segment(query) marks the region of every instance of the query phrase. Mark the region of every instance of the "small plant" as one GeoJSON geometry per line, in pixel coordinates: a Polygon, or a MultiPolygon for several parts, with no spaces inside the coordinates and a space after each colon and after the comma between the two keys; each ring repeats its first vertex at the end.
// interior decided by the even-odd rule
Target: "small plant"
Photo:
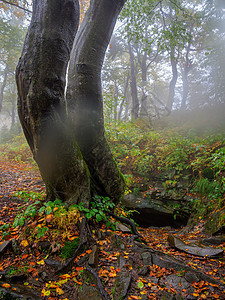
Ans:
{"type": "Polygon", "coordinates": [[[72,242],[66,242],[63,248],[61,249],[60,253],[60,257],[64,259],[68,259],[72,257],[79,244],[79,238],[74,239],[72,242]]]}
{"type": "Polygon", "coordinates": [[[42,200],[43,198],[43,194],[35,192],[19,191],[16,192],[12,195],[15,196],[25,201],[26,203],[29,200],[42,200]]]}
{"type": "Polygon", "coordinates": [[[82,211],[86,213],[85,215],[87,219],[91,219],[91,218],[96,220],[96,222],[101,222],[102,220],[106,221],[106,226],[110,226],[112,227],[113,225],[108,219],[106,215],[106,212],[113,209],[115,205],[110,199],[109,197],[95,196],[92,202],[90,202],[91,208],[87,208],[83,206],[83,203],[78,203],[80,204],[76,206],[82,213],[82,211]]]}
{"type": "Polygon", "coordinates": [[[27,221],[34,217],[37,213],[37,207],[40,203],[40,201],[36,201],[36,202],[28,206],[24,212],[20,214],[17,215],[14,221],[13,226],[14,228],[18,226],[24,227],[25,221],[27,221]]]}
{"type": "Polygon", "coordinates": [[[59,208],[57,207],[62,206],[62,201],[59,199],[54,200],[56,201],[49,201],[43,204],[43,206],[39,209],[39,213],[41,213],[45,212],[46,214],[47,215],[52,214],[50,213],[54,213],[53,212],[56,207],[59,208]]]}
{"type": "Polygon", "coordinates": [[[210,195],[215,198],[218,198],[221,194],[221,186],[219,182],[215,180],[213,181],[211,181],[207,178],[201,178],[195,183],[194,190],[194,191],[198,193],[207,196],[205,195],[210,195]]]}
{"type": "Polygon", "coordinates": [[[17,267],[19,268],[11,267],[10,268],[7,272],[7,274],[12,276],[15,275],[23,273],[28,273],[28,271],[29,267],[26,265],[22,266],[17,267]]]}

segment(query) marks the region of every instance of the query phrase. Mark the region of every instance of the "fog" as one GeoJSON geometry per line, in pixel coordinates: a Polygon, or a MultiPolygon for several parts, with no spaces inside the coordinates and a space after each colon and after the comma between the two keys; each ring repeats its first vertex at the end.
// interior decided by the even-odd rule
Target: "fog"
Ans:
{"type": "MultiPolygon", "coordinates": [[[[154,5],[149,1],[137,1],[129,0],[125,6],[115,27],[114,33],[106,53],[102,76],[105,122],[122,121],[128,122],[136,118],[143,119],[150,124],[171,124],[172,119],[176,125],[193,127],[220,130],[224,127],[223,119],[225,96],[225,5],[223,0],[217,0],[210,4],[206,1],[184,1],[180,7],[173,6],[172,2],[163,2],[163,6],[154,5]]],[[[0,101],[1,105],[0,120],[0,141],[2,135],[10,137],[21,131],[16,110],[17,95],[15,81],[15,70],[22,48],[25,35],[30,18],[30,14],[17,7],[8,7],[8,11],[2,5],[1,10],[1,40],[0,53],[1,57],[0,68],[0,101]]],[[[83,13],[87,8],[87,1],[82,4],[83,13]]],[[[30,6],[25,8],[31,10],[30,6]]]]}

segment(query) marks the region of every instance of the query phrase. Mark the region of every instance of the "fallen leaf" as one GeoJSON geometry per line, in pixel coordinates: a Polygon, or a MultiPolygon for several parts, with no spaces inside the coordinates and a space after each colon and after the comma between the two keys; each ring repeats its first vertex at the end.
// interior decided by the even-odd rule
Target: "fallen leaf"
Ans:
{"type": "Polygon", "coordinates": [[[21,246],[26,247],[27,247],[29,243],[28,242],[27,240],[23,240],[22,242],[21,240],[21,246]]]}
{"type": "Polygon", "coordinates": [[[11,286],[11,285],[7,283],[3,283],[5,284],[2,284],[2,287],[6,288],[10,288],[11,286]]]}

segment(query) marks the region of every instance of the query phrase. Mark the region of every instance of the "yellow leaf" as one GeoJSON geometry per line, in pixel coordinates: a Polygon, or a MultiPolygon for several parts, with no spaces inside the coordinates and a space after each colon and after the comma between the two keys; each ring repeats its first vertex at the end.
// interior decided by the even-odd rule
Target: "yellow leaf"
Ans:
{"type": "Polygon", "coordinates": [[[26,240],[24,240],[21,242],[21,246],[26,247],[28,246],[28,241],[26,240]]]}
{"type": "Polygon", "coordinates": [[[42,292],[41,296],[49,296],[51,292],[52,291],[48,290],[43,289],[42,292]]]}
{"type": "Polygon", "coordinates": [[[37,264],[42,265],[46,264],[45,263],[44,260],[40,260],[42,261],[38,261],[37,264]]]}

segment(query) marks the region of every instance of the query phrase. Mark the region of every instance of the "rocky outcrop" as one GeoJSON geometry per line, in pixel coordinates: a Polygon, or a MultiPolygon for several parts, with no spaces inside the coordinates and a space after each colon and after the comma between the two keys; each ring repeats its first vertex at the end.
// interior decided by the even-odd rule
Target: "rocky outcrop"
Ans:
{"type": "Polygon", "coordinates": [[[184,198],[177,198],[175,199],[167,194],[165,190],[157,190],[148,195],[144,198],[139,197],[133,194],[129,194],[124,197],[122,204],[127,208],[136,211],[132,216],[135,221],[141,226],[166,226],[179,227],[187,224],[188,219],[190,214],[190,209],[187,204],[187,200],[184,198]]]}

